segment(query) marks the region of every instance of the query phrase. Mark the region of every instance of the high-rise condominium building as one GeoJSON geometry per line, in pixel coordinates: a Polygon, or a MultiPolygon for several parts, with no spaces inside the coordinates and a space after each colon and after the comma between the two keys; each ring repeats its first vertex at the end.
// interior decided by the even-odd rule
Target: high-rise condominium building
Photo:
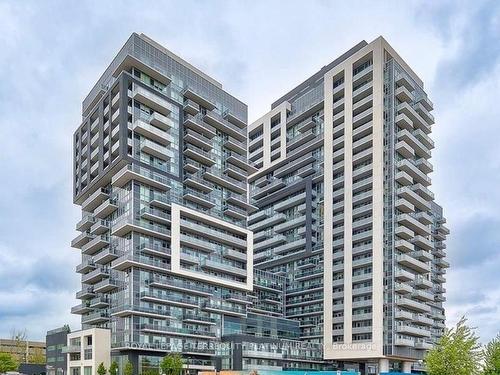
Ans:
{"type": "Polygon", "coordinates": [[[361,43],[274,103],[270,112],[247,128],[247,106],[222,89],[222,85],[141,33],[132,35],[83,101],[82,122],[74,134],[74,202],[82,207],[82,218],[76,226],[81,233],[71,242],[83,255],[76,271],[81,274],[82,286],[76,297],[82,302],[71,310],[82,316],[82,328],[109,328],[112,358],[121,366],[129,359],[140,374],[155,367],[167,352],[181,352],[187,371],[222,369],[358,369],[364,373],[409,367],[430,347],[443,328],[444,239],[447,232],[441,210],[428,189],[430,165],[432,104],[423,91],[421,81],[383,39],[361,43]]]}
{"type": "Polygon", "coordinates": [[[249,176],[251,201],[258,209],[249,216],[248,225],[254,236],[254,268],[286,275],[285,317],[300,320],[301,339],[324,344],[324,359],[358,363],[363,372],[386,371],[390,369],[409,371],[412,363],[423,358],[425,352],[441,334],[444,327],[443,288],[445,268],[444,240],[448,233],[441,209],[434,201],[429,174],[434,168],[429,161],[434,144],[430,136],[434,119],[430,112],[433,108],[420,79],[381,36],[370,43],[360,43],[273,103],[270,111],[249,126],[249,160],[259,170],[249,176]]]}

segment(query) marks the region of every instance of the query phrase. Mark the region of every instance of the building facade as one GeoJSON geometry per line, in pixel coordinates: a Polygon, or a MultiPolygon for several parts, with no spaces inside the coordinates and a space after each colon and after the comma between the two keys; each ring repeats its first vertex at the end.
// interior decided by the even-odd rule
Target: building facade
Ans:
{"type": "Polygon", "coordinates": [[[46,371],[47,375],[67,375],[67,354],[63,350],[67,344],[67,336],[71,329],[67,325],[62,327],[48,331],[46,335],[46,371]]]}
{"type": "Polygon", "coordinates": [[[46,348],[45,342],[25,340],[23,339],[0,339],[0,352],[8,353],[13,355],[16,360],[20,363],[29,364],[33,364],[44,363],[46,348]]]}
{"type": "Polygon", "coordinates": [[[82,287],[76,296],[81,302],[71,311],[82,316],[82,329],[101,328],[110,330],[111,357],[122,366],[129,359],[140,374],[157,366],[166,352],[182,352],[187,372],[228,368],[255,369],[356,369],[365,372],[410,366],[440,334],[444,317],[438,290],[447,263],[435,252],[447,233],[441,211],[428,190],[432,142],[429,137],[432,104],[422,90],[422,83],[381,37],[368,45],[364,41],[273,104],[271,112],[247,127],[247,106],[224,90],[221,84],[144,35],[133,33],[82,103],[82,122],[74,134],[74,202],[82,207],[82,217],[75,227],[80,233],[71,243],[83,256],[75,271],[81,274],[82,287]],[[262,344],[256,349],[248,346],[253,342],[262,344]]]}
{"type": "Polygon", "coordinates": [[[111,357],[110,350],[111,346],[110,333],[110,329],[94,328],[90,328],[84,330],[68,333],[66,345],[63,349],[63,352],[67,353],[67,364],[66,373],[70,375],[93,375],[97,374],[97,370],[101,362],[108,370],[111,363],[111,357]]]}
{"type": "Polygon", "coordinates": [[[357,362],[361,372],[410,371],[412,363],[420,359],[442,333],[444,326],[443,296],[446,266],[443,241],[448,233],[441,209],[434,201],[429,174],[434,169],[429,161],[434,144],[430,136],[434,119],[430,112],[433,108],[420,79],[381,36],[371,43],[361,42],[271,105],[271,110],[249,126],[249,159],[259,171],[249,176],[251,203],[259,208],[249,216],[248,228],[254,232],[254,267],[270,272],[282,272],[287,275],[285,317],[300,320],[301,338],[324,346],[324,358],[346,363],[357,362]]]}

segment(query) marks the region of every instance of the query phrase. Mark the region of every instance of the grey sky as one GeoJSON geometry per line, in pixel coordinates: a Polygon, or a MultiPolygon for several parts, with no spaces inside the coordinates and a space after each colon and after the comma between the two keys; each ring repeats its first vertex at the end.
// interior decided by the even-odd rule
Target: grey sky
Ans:
{"type": "Polygon", "coordinates": [[[81,101],[133,30],[145,33],[222,83],[227,90],[248,104],[250,121],[267,111],[274,100],[362,39],[369,41],[382,34],[422,78],[435,105],[436,124],[434,128],[436,147],[433,156],[435,171],[432,176],[437,199],[444,207],[452,233],[447,244],[451,268],[448,274],[448,325],[466,313],[486,341],[500,329],[500,189],[500,107],[497,103],[500,89],[500,1],[359,1],[354,8],[352,2],[314,1],[73,1],[0,1],[0,112],[0,213],[0,337],[8,336],[11,328],[26,328],[31,338],[42,339],[46,330],[67,323],[78,328],[79,317],[69,314],[70,307],[77,304],[74,294],[80,283],[73,269],[79,262],[78,251],[69,247],[79,215],[79,209],[71,203],[71,134],[80,121],[81,101]]]}

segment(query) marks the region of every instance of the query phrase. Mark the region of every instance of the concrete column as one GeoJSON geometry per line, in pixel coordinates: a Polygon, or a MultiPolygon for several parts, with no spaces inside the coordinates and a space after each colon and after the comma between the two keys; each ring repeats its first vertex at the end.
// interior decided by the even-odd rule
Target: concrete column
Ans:
{"type": "Polygon", "coordinates": [[[410,374],[411,372],[412,362],[406,361],[404,361],[403,364],[403,373],[407,373],[410,374]]]}
{"type": "Polygon", "coordinates": [[[389,372],[389,360],[383,358],[379,360],[379,373],[389,372]]]}

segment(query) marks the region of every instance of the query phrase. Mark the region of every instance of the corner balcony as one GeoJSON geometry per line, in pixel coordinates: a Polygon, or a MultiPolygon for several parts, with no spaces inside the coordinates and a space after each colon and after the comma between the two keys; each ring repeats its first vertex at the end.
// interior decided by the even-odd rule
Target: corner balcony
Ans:
{"type": "Polygon", "coordinates": [[[99,219],[103,219],[107,217],[112,214],[112,213],[118,209],[118,206],[115,198],[108,198],[96,208],[94,212],[94,216],[99,219]]]}
{"type": "MultiPolygon", "coordinates": [[[[410,209],[412,205],[418,208],[423,211],[427,211],[430,210],[431,205],[429,201],[426,200],[420,196],[409,187],[405,186],[397,189],[398,198],[399,197],[405,200],[411,204],[406,206],[410,209]]],[[[396,203],[405,203],[398,200],[396,203]]]]}
{"type": "Polygon", "coordinates": [[[191,88],[187,87],[183,92],[183,96],[188,99],[189,99],[203,107],[209,110],[212,110],[216,108],[216,105],[211,100],[196,92],[191,88]]]}
{"type": "Polygon", "coordinates": [[[227,248],[223,250],[223,257],[226,258],[242,262],[246,262],[247,260],[247,254],[245,253],[230,249],[227,249],[227,248]]]}
{"type": "Polygon", "coordinates": [[[236,206],[229,204],[225,204],[222,208],[225,215],[230,216],[238,220],[245,220],[247,217],[247,212],[246,210],[236,206]]]}
{"type": "Polygon", "coordinates": [[[416,259],[406,254],[400,254],[402,255],[397,255],[397,260],[399,264],[409,268],[419,273],[425,273],[430,272],[431,267],[427,264],[416,259]]]}
{"type": "Polygon", "coordinates": [[[249,173],[253,173],[257,171],[257,170],[248,159],[244,156],[232,151],[231,151],[226,154],[226,161],[248,172],[249,173]]]}
{"type": "Polygon", "coordinates": [[[211,208],[215,207],[216,203],[214,198],[211,195],[200,192],[189,188],[185,188],[183,191],[183,199],[188,200],[195,203],[207,208],[211,208]]]}
{"type": "Polygon", "coordinates": [[[214,300],[210,300],[203,302],[202,307],[203,310],[215,313],[235,316],[240,317],[246,317],[246,309],[238,305],[228,304],[214,300]]]}
{"type": "Polygon", "coordinates": [[[185,143],[189,143],[193,145],[206,151],[208,151],[212,150],[213,146],[212,139],[209,138],[200,133],[197,132],[191,129],[186,129],[184,133],[184,137],[183,138],[185,142],[185,143]]]}
{"type": "Polygon", "coordinates": [[[109,236],[105,235],[99,235],[94,238],[86,244],[81,248],[82,252],[82,254],[91,255],[95,254],[98,251],[104,247],[109,245],[109,236]]]}
{"type": "Polygon", "coordinates": [[[231,123],[225,119],[217,113],[213,111],[207,111],[203,118],[204,121],[209,124],[221,131],[243,142],[246,138],[246,130],[239,127],[231,123]]]}
{"type": "Polygon", "coordinates": [[[94,270],[86,274],[82,275],[82,283],[93,284],[94,284],[102,280],[107,277],[109,277],[109,269],[106,268],[101,266],[94,270]]]}
{"type": "Polygon", "coordinates": [[[141,167],[137,165],[125,165],[118,173],[114,175],[111,182],[113,186],[122,187],[131,181],[135,180],[142,183],[156,188],[165,191],[170,189],[169,179],[157,173],[145,168],[141,167]]]}
{"type": "Polygon", "coordinates": [[[183,151],[184,155],[205,165],[210,166],[215,165],[216,161],[215,155],[210,152],[203,150],[203,149],[191,144],[186,144],[183,151]]]}
{"type": "Polygon", "coordinates": [[[431,311],[431,307],[423,303],[415,301],[411,299],[404,297],[400,297],[396,299],[396,304],[399,306],[415,311],[428,313],[431,311]]]}
{"type": "Polygon", "coordinates": [[[395,91],[395,96],[402,102],[406,102],[411,103],[413,99],[413,96],[410,90],[404,86],[399,86],[395,91]]]}
{"type": "Polygon", "coordinates": [[[220,171],[212,168],[206,171],[203,175],[204,178],[213,182],[220,186],[224,187],[228,189],[237,193],[242,194],[246,193],[247,186],[246,182],[242,182],[232,178],[224,174],[220,171]]]}
{"type": "Polygon", "coordinates": [[[102,220],[97,220],[92,226],[90,229],[90,233],[94,235],[100,235],[106,233],[110,228],[110,222],[107,220],[100,219],[102,220]]]}
{"type": "Polygon", "coordinates": [[[271,179],[268,184],[260,188],[255,188],[252,192],[252,198],[257,199],[257,200],[280,189],[287,185],[281,180],[283,179],[271,179]]]}
{"type": "Polygon", "coordinates": [[[94,259],[85,259],[87,260],[83,260],[80,264],[76,266],[76,272],[81,274],[86,273],[96,268],[96,266],[93,260],[94,259]]]}
{"type": "Polygon", "coordinates": [[[286,240],[285,236],[281,235],[275,235],[270,238],[264,241],[257,243],[254,244],[254,251],[259,251],[278,245],[286,242],[286,240]]]}
{"type": "Polygon", "coordinates": [[[228,111],[227,111],[223,114],[223,118],[230,122],[230,123],[235,125],[240,128],[244,128],[247,127],[247,123],[239,118],[235,116],[235,115],[228,111]]]}
{"type": "Polygon", "coordinates": [[[161,145],[150,140],[145,138],[141,140],[140,145],[141,152],[154,156],[165,161],[169,160],[174,157],[174,153],[167,146],[161,145]]]}
{"type": "Polygon", "coordinates": [[[424,236],[427,236],[431,234],[431,230],[429,226],[423,224],[409,214],[401,214],[397,216],[398,223],[408,228],[417,234],[424,236]]]}
{"type": "Polygon", "coordinates": [[[71,247],[76,248],[81,248],[87,243],[95,237],[89,233],[91,232],[83,232],[73,239],[71,243],[71,247]]]}
{"type": "Polygon", "coordinates": [[[216,129],[210,125],[204,122],[201,115],[191,116],[193,115],[186,115],[184,118],[184,128],[191,129],[205,136],[210,139],[216,136],[216,129]]]}
{"type": "Polygon", "coordinates": [[[168,133],[168,132],[154,126],[150,124],[139,118],[140,119],[136,119],[133,125],[133,130],[134,132],[165,146],[170,145],[174,140],[173,136],[168,133]]]}
{"type": "Polygon", "coordinates": [[[170,240],[171,236],[170,230],[163,226],[155,224],[151,224],[130,218],[123,218],[113,225],[111,231],[111,235],[116,236],[123,237],[127,234],[131,232],[141,233],[147,235],[159,238],[170,240]]]}
{"type": "Polygon", "coordinates": [[[94,291],[100,293],[106,293],[118,289],[118,281],[112,278],[107,278],[94,285],[94,291]]]}
{"type": "Polygon", "coordinates": [[[109,197],[109,190],[104,188],[99,188],[86,199],[82,204],[82,210],[85,211],[92,212],[95,208],[101,204],[103,200],[109,197]]]}
{"type": "Polygon", "coordinates": [[[420,183],[424,185],[425,186],[429,186],[431,183],[431,179],[426,175],[419,169],[409,160],[407,158],[396,163],[396,167],[400,170],[404,171],[410,175],[414,180],[416,183],[420,183]]]}
{"type": "MultiPolygon", "coordinates": [[[[429,122],[420,115],[412,106],[407,103],[401,103],[396,107],[398,113],[402,113],[406,115],[412,121],[415,128],[419,128],[423,130],[427,134],[431,133],[431,126],[433,122],[429,122]]],[[[414,108],[419,108],[418,103],[414,108]]]]}
{"type": "Polygon", "coordinates": [[[282,223],[286,220],[286,218],[285,214],[281,213],[273,213],[267,218],[263,220],[248,226],[248,229],[252,230],[254,232],[258,232],[266,228],[271,227],[277,224],[282,223]]]}
{"type": "Polygon", "coordinates": [[[164,335],[166,334],[176,336],[190,337],[194,338],[207,339],[212,339],[216,337],[216,333],[207,330],[197,329],[190,329],[186,328],[163,325],[157,324],[140,324],[140,330],[147,333],[164,335]]]}
{"type": "MultiPolygon", "coordinates": [[[[72,307],[71,309],[71,313],[74,314],[79,314],[79,315],[87,313],[93,310],[88,302],[86,302],[72,307]]],[[[76,353],[76,348],[75,351],[76,353]]]]}
{"type": "Polygon", "coordinates": [[[206,258],[201,261],[201,267],[207,269],[222,273],[229,274],[236,276],[240,276],[246,273],[247,271],[246,269],[234,266],[230,264],[215,260],[207,259],[206,258]]]}
{"type": "Polygon", "coordinates": [[[82,318],[82,324],[94,324],[103,323],[109,321],[109,315],[107,312],[103,311],[98,311],[87,315],[83,315],[82,318]]]}
{"type": "Polygon", "coordinates": [[[213,297],[213,292],[209,286],[202,284],[197,284],[185,281],[176,280],[166,277],[156,275],[150,283],[151,286],[158,288],[170,290],[196,295],[207,297],[213,297]]]}
{"type": "Polygon", "coordinates": [[[171,218],[170,214],[167,213],[158,209],[148,207],[144,207],[140,210],[139,214],[141,218],[162,224],[170,224],[171,222],[171,218]]]}
{"type": "Polygon", "coordinates": [[[87,214],[84,214],[82,219],[76,224],[76,230],[84,232],[89,230],[94,222],[95,222],[95,219],[93,215],[91,214],[85,213],[87,214]]]}
{"type": "Polygon", "coordinates": [[[395,346],[410,347],[414,347],[414,342],[413,340],[400,337],[397,337],[395,340],[394,344],[395,346]]]}
{"type": "Polygon", "coordinates": [[[76,294],[76,299],[83,299],[81,300],[88,299],[94,297],[96,292],[95,292],[93,287],[91,286],[86,285],[82,285],[82,290],[78,291],[76,294]]]}
{"type": "Polygon", "coordinates": [[[247,246],[247,240],[240,238],[236,236],[213,229],[203,225],[194,223],[194,222],[183,219],[182,218],[180,223],[181,227],[181,230],[188,232],[194,233],[201,236],[211,239],[218,242],[224,243],[230,246],[241,248],[246,250],[247,246]]]}
{"type": "Polygon", "coordinates": [[[136,84],[133,90],[132,97],[155,111],[160,113],[164,115],[167,115],[171,112],[172,104],[165,99],[154,93],[154,92],[136,84]]]}
{"type": "Polygon", "coordinates": [[[117,250],[113,248],[107,247],[94,256],[94,259],[95,263],[100,264],[106,264],[118,258],[120,254],[117,250]]]}
{"type": "Polygon", "coordinates": [[[200,108],[199,104],[195,102],[190,99],[185,99],[183,105],[183,111],[189,114],[194,115],[198,114],[200,110],[200,108]]]}
{"type": "Polygon", "coordinates": [[[188,308],[198,308],[198,299],[193,297],[187,296],[180,296],[172,294],[152,291],[142,291],[140,294],[140,299],[145,301],[164,304],[181,307],[188,308]]]}
{"type": "Polygon", "coordinates": [[[420,328],[408,325],[398,325],[397,328],[397,332],[399,333],[406,334],[414,336],[423,337],[430,337],[431,333],[429,330],[427,330],[420,328]]]}
{"type": "Polygon", "coordinates": [[[111,268],[120,271],[124,271],[132,267],[136,267],[156,272],[165,273],[169,266],[165,260],[161,260],[153,259],[149,257],[136,253],[132,252],[127,252],[115,260],[111,264],[111,268]]]}

